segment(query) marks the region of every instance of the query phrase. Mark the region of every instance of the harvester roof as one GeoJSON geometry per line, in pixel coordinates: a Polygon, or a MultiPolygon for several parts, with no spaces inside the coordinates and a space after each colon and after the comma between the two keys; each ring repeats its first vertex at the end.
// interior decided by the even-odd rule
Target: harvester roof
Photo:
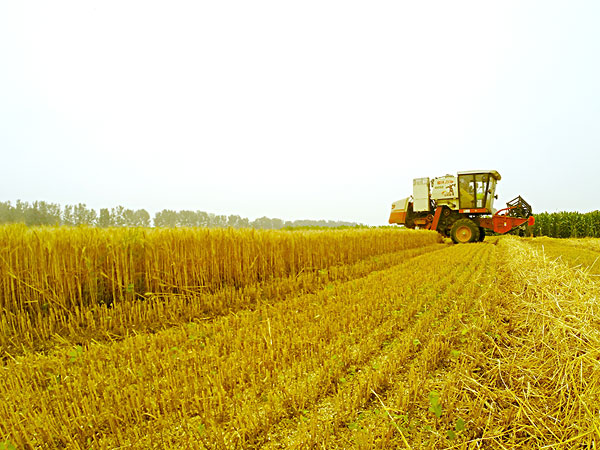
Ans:
{"type": "Polygon", "coordinates": [[[474,170],[472,171],[466,171],[458,172],[458,175],[462,175],[477,174],[487,173],[491,174],[494,179],[499,180],[501,179],[501,175],[495,170],[474,170]]]}

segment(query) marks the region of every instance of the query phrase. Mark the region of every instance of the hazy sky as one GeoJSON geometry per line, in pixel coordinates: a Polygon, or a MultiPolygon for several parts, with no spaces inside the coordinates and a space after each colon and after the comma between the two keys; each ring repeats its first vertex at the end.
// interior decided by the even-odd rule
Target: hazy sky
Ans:
{"type": "Polygon", "coordinates": [[[574,210],[588,211],[600,208],[600,5],[599,1],[326,1],[87,1],[0,2],[0,150],[2,157],[0,200],[43,200],[62,204],[85,203],[92,208],[122,206],[155,212],[162,209],[188,209],[243,216],[347,220],[375,225],[387,223],[391,202],[412,194],[412,179],[474,169],[497,169],[503,178],[498,187],[497,208],[520,193],[538,211],[574,210]]]}

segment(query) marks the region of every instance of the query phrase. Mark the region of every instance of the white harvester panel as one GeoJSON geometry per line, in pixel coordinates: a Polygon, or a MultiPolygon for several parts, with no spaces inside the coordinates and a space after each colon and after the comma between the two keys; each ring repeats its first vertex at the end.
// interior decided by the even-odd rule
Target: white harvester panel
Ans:
{"type": "Polygon", "coordinates": [[[429,183],[430,179],[428,178],[417,178],[413,180],[413,200],[414,198],[413,209],[415,211],[430,211],[430,196],[429,183]]]}
{"type": "Polygon", "coordinates": [[[435,200],[448,199],[454,199],[458,197],[457,177],[449,175],[441,177],[435,178],[432,181],[431,197],[435,200]]]}

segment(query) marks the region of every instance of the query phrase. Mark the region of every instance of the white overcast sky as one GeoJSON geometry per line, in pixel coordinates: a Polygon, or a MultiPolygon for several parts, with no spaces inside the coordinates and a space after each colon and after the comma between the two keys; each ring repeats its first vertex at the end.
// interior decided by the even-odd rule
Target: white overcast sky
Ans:
{"type": "Polygon", "coordinates": [[[162,209],[188,209],[241,216],[346,220],[374,225],[387,224],[391,202],[412,194],[412,179],[474,169],[497,169],[503,178],[498,187],[497,208],[520,193],[538,211],[600,209],[600,2],[596,1],[293,1],[80,1],[1,1],[0,6],[0,201],[43,200],[63,205],[82,202],[93,208],[121,206],[155,212],[162,209]]]}

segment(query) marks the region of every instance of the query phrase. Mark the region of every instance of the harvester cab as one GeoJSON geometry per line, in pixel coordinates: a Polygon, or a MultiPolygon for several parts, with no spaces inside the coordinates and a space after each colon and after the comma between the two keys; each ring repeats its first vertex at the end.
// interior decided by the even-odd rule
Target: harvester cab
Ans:
{"type": "Polygon", "coordinates": [[[403,225],[409,228],[417,228],[435,230],[444,236],[449,237],[456,243],[483,241],[486,234],[486,229],[502,234],[521,227],[533,226],[534,220],[530,205],[520,196],[508,203],[506,208],[496,212],[492,205],[497,196],[495,192],[497,182],[501,180],[500,174],[494,170],[474,171],[458,172],[457,176],[450,175],[434,178],[417,178],[413,180],[413,195],[393,203],[389,223],[403,225]]]}

